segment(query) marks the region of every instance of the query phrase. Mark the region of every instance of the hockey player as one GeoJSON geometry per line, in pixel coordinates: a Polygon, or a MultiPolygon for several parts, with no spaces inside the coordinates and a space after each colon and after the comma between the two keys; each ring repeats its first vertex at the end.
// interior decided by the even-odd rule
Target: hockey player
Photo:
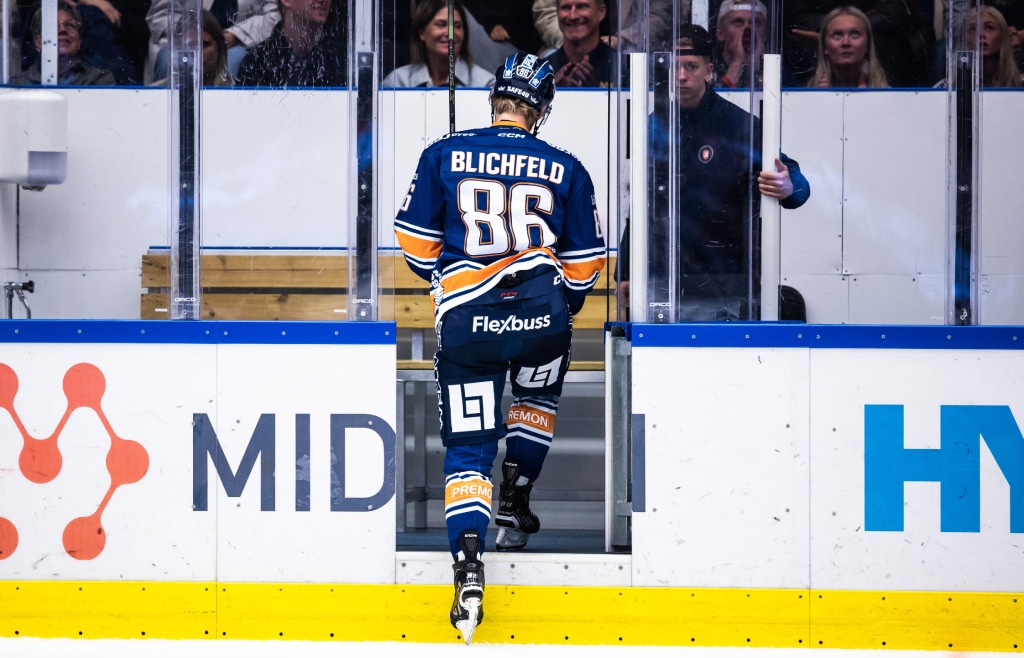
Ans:
{"type": "Polygon", "coordinates": [[[529,506],[529,497],[551,443],[559,398],[570,359],[571,317],[581,309],[607,258],[591,176],[576,157],[535,137],[550,111],[555,91],[553,70],[547,60],[519,51],[499,66],[491,96],[492,126],[476,130],[452,133],[431,144],[422,154],[409,191],[395,221],[397,239],[413,272],[431,281],[438,348],[434,359],[444,453],[445,513],[456,591],[449,618],[469,644],[476,624],[483,619],[484,570],[481,560],[493,502],[491,472],[501,438],[507,441],[496,522],[501,528],[495,544],[499,550],[519,550],[541,526],[529,506]],[[513,400],[505,421],[500,407],[506,378],[510,377],[513,400]]]}

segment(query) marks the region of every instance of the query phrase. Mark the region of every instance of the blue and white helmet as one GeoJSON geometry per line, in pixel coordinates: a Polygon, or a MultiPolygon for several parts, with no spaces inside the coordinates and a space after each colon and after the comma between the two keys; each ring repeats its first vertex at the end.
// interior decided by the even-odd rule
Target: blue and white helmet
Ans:
{"type": "Polygon", "coordinates": [[[522,51],[509,56],[495,74],[495,84],[491,95],[505,96],[522,100],[538,111],[551,104],[555,93],[554,70],[548,60],[522,51]]]}

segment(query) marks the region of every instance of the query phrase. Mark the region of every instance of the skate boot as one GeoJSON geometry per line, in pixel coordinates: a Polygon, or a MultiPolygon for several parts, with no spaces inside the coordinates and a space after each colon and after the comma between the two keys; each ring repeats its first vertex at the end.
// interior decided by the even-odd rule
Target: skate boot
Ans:
{"type": "Polygon", "coordinates": [[[459,538],[462,558],[453,564],[455,593],[450,615],[451,624],[462,633],[467,645],[471,643],[476,627],[483,619],[482,601],[484,592],[484,564],[479,560],[480,538],[476,531],[464,531],[459,538]]]}
{"type": "Polygon", "coordinates": [[[494,521],[500,527],[495,544],[498,551],[514,551],[523,549],[527,543],[529,535],[537,532],[540,528],[539,518],[529,508],[529,499],[533,484],[528,482],[520,484],[520,465],[516,460],[506,459],[502,465],[503,482],[500,486],[499,508],[494,521]]]}

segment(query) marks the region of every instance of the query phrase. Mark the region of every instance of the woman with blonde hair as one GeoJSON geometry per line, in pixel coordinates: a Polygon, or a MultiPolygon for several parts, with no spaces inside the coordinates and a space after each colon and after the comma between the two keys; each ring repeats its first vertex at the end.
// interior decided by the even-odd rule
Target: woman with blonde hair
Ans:
{"type": "Polygon", "coordinates": [[[962,33],[963,48],[967,50],[977,50],[982,58],[982,87],[1020,87],[1022,83],[1021,73],[1016,66],[1008,24],[1000,11],[992,6],[984,5],[978,8],[972,8],[967,15],[962,33]]]}
{"type": "Polygon", "coordinates": [[[808,85],[810,87],[839,88],[885,88],[889,86],[886,74],[877,56],[870,21],[864,13],[855,7],[844,5],[833,10],[824,17],[818,40],[817,68],[808,85]]]}

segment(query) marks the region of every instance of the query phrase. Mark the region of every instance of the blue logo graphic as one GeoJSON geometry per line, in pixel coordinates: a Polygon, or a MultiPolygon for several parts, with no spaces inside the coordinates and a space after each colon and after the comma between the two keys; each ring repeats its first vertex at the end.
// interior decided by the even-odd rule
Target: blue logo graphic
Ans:
{"type": "Polygon", "coordinates": [[[940,449],[904,449],[904,407],[900,405],[865,405],[865,481],[864,485],[865,531],[904,531],[904,482],[940,482],[941,532],[980,532],[980,443],[983,439],[1010,486],[1010,533],[1024,533],[1024,437],[1008,406],[970,406],[944,405],[940,407],[940,449]]]}

